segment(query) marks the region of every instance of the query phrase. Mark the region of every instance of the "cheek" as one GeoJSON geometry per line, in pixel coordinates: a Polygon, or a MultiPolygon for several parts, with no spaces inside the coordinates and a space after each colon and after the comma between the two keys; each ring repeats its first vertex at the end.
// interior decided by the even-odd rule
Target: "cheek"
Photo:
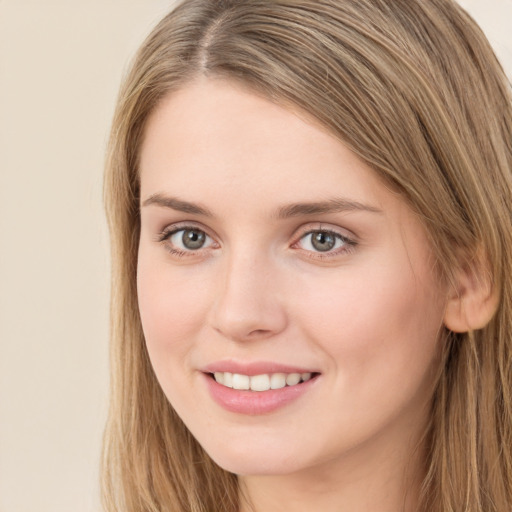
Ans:
{"type": "Polygon", "coordinates": [[[202,328],[202,321],[205,310],[200,280],[195,276],[186,272],[170,272],[169,265],[164,262],[159,262],[157,258],[149,258],[142,252],[139,256],[137,283],[139,308],[143,329],[150,358],[158,375],[160,369],[184,360],[198,331],[202,328]]]}
{"type": "Polygon", "coordinates": [[[411,391],[420,386],[422,380],[426,379],[438,350],[438,336],[442,325],[443,309],[442,302],[430,274],[413,271],[406,265],[391,265],[386,268],[380,266],[374,271],[370,268],[365,272],[352,272],[348,270],[333,279],[318,283],[313,287],[301,282],[303,300],[298,314],[303,320],[303,327],[321,348],[330,355],[331,365],[336,368],[336,377],[343,387],[350,387],[352,396],[369,399],[373,396],[382,397],[383,392],[400,391],[408,383],[411,391]]]}

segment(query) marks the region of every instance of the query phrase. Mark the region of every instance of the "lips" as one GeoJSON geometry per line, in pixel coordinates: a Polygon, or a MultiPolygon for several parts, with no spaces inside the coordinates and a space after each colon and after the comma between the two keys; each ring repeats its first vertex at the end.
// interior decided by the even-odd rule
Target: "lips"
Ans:
{"type": "Polygon", "coordinates": [[[320,374],[312,369],[295,367],[273,363],[258,363],[242,364],[234,362],[220,362],[206,366],[202,371],[211,396],[216,403],[228,411],[243,414],[253,415],[269,413],[281,408],[305,394],[314,387],[320,374]]]}
{"type": "Polygon", "coordinates": [[[234,374],[238,374],[250,376],[254,376],[264,374],[282,373],[286,374],[299,373],[297,374],[310,373],[319,373],[316,369],[312,368],[295,366],[273,362],[262,361],[246,362],[239,362],[230,360],[228,361],[220,361],[209,364],[200,369],[203,373],[228,372],[234,374]]]}

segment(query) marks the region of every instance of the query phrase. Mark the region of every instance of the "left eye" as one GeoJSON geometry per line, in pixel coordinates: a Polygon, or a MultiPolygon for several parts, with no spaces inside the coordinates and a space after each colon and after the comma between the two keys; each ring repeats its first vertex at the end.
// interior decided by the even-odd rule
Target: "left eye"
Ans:
{"type": "Polygon", "coordinates": [[[186,229],[180,229],[170,234],[167,239],[174,248],[185,251],[195,251],[207,247],[212,244],[212,240],[204,231],[194,228],[190,228],[186,229]]]}
{"type": "Polygon", "coordinates": [[[324,253],[338,249],[350,244],[349,240],[338,233],[333,232],[331,231],[320,230],[316,231],[312,231],[307,233],[300,239],[299,244],[301,248],[305,250],[324,253]]]}

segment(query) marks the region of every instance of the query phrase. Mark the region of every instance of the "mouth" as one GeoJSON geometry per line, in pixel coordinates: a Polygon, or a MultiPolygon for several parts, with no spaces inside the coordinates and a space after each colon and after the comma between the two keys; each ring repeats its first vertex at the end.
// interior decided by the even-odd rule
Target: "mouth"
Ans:
{"type": "Polygon", "coordinates": [[[258,361],[244,362],[233,360],[225,360],[211,363],[200,370],[205,384],[213,401],[229,412],[252,416],[271,413],[298,401],[303,397],[313,397],[323,374],[309,366],[298,366],[272,361],[258,361]]]}
{"type": "Polygon", "coordinates": [[[293,373],[268,373],[256,375],[247,375],[239,373],[223,372],[208,373],[210,377],[222,386],[236,390],[245,391],[263,392],[271,390],[276,390],[284,388],[297,386],[316,378],[319,374],[315,372],[293,373]]]}
{"type": "Polygon", "coordinates": [[[232,372],[224,371],[220,364],[215,364],[213,368],[204,369],[202,373],[211,397],[216,403],[229,412],[252,416],[271,413],[294,402],[304,395],[310,396],[311,390],[315,389],[321,374],[317,372],[308,372],[298,368],[287,368],[282,365],[267,364],[239,365],[230,362],[232,372]],[[266,368],[268,373],[264,373],[266,368]]]}

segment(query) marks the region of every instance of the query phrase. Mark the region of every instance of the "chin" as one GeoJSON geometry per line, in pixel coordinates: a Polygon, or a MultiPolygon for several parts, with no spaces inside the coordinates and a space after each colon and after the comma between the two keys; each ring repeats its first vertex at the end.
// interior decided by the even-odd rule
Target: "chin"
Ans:
{"type": "Polygon", "coordinates": [[[297,457],[297,452],[287,454],[269,447],[267,450],[262,447],[253,445],[249,450],[247,446],[237,450],[235,446],[230,446],[229,449],[223,449],[219,447],[210,450],[208,446],[204,446],[204,448],[213,461],[223,469],[227,471],[241,476],[272,475],[280,475],[293,473],[301,469],[301,464],[297,457]]]}

